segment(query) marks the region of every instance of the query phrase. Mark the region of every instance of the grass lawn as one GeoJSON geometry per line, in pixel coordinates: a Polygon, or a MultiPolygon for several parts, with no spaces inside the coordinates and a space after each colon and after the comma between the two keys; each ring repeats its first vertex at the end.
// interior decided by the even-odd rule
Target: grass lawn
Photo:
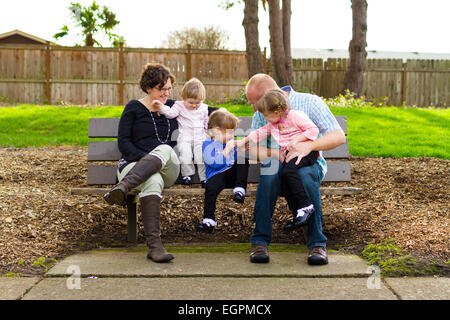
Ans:
{"type": "Polygon", "coordinates": [[[348,136],[350,153],[355,156],[408,157],[432,157],[450,159],[450,109],[427,109],[392,107],[381,108],[366,107],[362,108],[331,108],[334,115],[347,115],[348,136]]]}
{"type": "MultiPolygon", "coordinates": [[[[354,108],[350,107],[331,107],[333,114],[338,115],[346,115],[348,123],[348,137],[350,144],[350,152],[353,156],[396,157],[434,157],[450,159],[450,109],[427,109],[392,107],[381,108],[367,107],[354,108]]],[[[89,140],[87,137],[89,117],[120,117],[123,107],[112,106],[100,107],[75,107],[24,105],[10,107],[0,107],[0,146],[12,146],[16,147],[58,145],[77,145],[86,146],[89,140]]],[[[252,108],[248,106],[219,105],[226,108],[238,116],[252,116],[252,108]]]]}
{"type": "Polygon", "coordinates": [[[0,146],[7,146],[21,147],[32,146],[36,147],[50,145],[78,145],[87,146],[88,140],[88,126],[89,118],[96,117],[120,117],[124,107],[74,107],[52,106],[24,105],[19,105],[12,107],[0,107],[0,146]]]}

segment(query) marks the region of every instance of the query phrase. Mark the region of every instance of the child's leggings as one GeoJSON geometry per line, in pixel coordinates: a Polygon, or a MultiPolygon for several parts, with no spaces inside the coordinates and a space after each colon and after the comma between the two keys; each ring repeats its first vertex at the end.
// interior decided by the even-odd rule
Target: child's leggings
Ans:
{"type": "Polygon", "coordinates": [[[301,159],[300,163],[297,165],[295,164],[297,157],[291,160],[287,163],[283,163],[282,168],[282,178],[281,185],[282,193],[285,197],[291,210],[296,213],[298,209],[306,207],[310,205],[311,203],[306,194],[304,190],[302,182],[300,177],[298,173],[298,169],[302,167],[313,165],[317,161],[319,154],[317,151],[312,151],[311,153],[301,159]]]}
{"type": "Polygon", "coordinates": [[[246,190],[248,175],[249,168],[249,164],[248,159],[245,159],[245,163],[241,164],[236,163],[230,168],[220,173],[213,176],[206,181],[205,189],[204,210],[204,218],[209,218],[215,220],[216,201],[219,194],[223,189],[227,188],[231,188],[240,187],[246,190]]]}

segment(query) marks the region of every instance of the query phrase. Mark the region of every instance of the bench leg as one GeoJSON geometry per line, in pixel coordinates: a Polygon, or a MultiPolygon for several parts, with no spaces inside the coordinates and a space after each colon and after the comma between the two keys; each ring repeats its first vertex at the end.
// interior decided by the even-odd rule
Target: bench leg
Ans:
{"type": "Polygon", "coordinates": [[[134,196],[128,196],[127,198],[127,202],[128,224],[128,242],[135,243],[137,243],[138,234],[136,233],[138,232],[137,225],[137,205],[134,201],[134,196]]]}

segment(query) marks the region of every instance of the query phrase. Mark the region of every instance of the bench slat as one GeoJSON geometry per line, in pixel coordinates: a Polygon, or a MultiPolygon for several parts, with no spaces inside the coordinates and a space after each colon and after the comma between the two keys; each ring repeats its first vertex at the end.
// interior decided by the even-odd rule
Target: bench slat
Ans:
{"type": "Polygon", "coordinates": [[[117,183],[117,165],[88,165],[88,170],[87,185],[98,185],[105,184],[112,185],[117,183]]]}
{"type": "MultiPolygon", "coordinates": [[[[320,187],[321,194],[326,195],[351,195],[358,194],[362,192],[362,188],[352,187],[320,187]]],[[[163,190],[163,195],[192,195],[192,196],[204,194],[204,189],[200,188],[182,188],[175,186],[163,190]]],[[[71,188],[70,190],[71,194],[80,195],[102,195],[109,191],[111,188],[88,187],[86,188],[71,188]]],[[[246,189],[246,196],[255,196],[257,189],[252,187],[246,189]]],[[[221,195],[232,195],[233,189],[224,189],[221,193],[221,195]]]]}
{"type": "Polygon", "coordinates": [[[118,127],[120,118],[89,118],[89,127],[88,134],[89,138],[116,138],[118,134],[118,127]]]}
{"type": "MultiPolygon", "coordinates": [[[[90,141],[88,144],[88,161],[117,161],[121,158],[121,154],[119,150],[118,151],[117,141],[90,141]]],[[[332,150],[324,151],[324,155],[325,159],[340,159],[349,157],[349,146],[347,140],[346,143],[341,145],[336,148],[332,150]]]]}
{"type": "Polygon", "coordinates": [[[117,141],[89,141],[88,144],[88,161],[117,161],[121,158],[121,154],[119,150],[117,141]]]}
{"type": "MultiPolygon", "coordinates": [[[[88,165],[88,174],[87,185],[112,185],[116,183],[116,179],[117,165],[88,165]]],[[[340,181],[350,181],[350,161],[327,161],[328,171],[323,181],[331,181],[335,182],[340,181]]],[[[250,164],[248,180],[249,183],[256,183],[259,181],[260,165],[258,164],[250,164]]],[[[200,183],[197,174],[194,174],[192,182],[195,183],[200,183]]],[[[176,182],[179,183],[180,179],[176,182]]]]}
{"type": "MultiPolygon", "coordinates": [[[[89,121],[89,127],[88,136],[91,138],[117,138],[118,132],[119,118],[90,118],[89,121]]],[[[252,117],[239,117],[240,121],[237,132],[237,135],[240,136],[244,133],[248,134],[251,131],[247,131],[251,128],[252,117]]],[[[337,121],[346,135],[347,135],[347,123],[346,116],[336,116],[337,121]]]]}

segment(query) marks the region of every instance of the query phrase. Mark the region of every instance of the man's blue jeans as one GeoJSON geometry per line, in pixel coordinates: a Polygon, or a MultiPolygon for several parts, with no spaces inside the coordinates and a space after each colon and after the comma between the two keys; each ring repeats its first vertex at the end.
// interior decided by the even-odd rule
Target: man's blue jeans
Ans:
{"type": "MultiPolygon", "coordinates": [[[[268,168],[271,164],[274,165],[274,161],[262,164],[262,173],[259,178],[254,211],[254,215],[255,227],[250,240],[251,244],[261,244],[269,246],[272,239],[272,225],[271,220],[277,199],[280,191],[281,175],[281,165],[278,161],[278,172],[272,170],[272,174],[264,174],[263,171],[268,168]]],[[[314,206],[316,212],[308,219],[308,224],[307,247],[310,248],[318,246],[326,246],[327,238],[322,232],[323,217],[320,192],[320,185],[322,178],[322,171],[319,164],[315,163],[314,165],[300,168],[298,172],[301,178],[306,193],[309,199],[314,206]]]]}

